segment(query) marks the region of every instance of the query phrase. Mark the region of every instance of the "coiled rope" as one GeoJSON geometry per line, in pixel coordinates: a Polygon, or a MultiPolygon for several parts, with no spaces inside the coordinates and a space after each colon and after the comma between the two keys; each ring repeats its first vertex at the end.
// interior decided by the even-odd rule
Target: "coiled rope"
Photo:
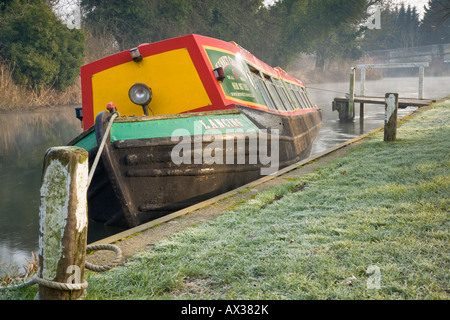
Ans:
{"type": "MultiPolygon", "coordinates": [[[[46,287],[63,291],[82,290],[87,288],[88,284],[85,280],[83,283],[62,283],[48,280],[41,278],[36,274],[32,279],[21,284],[3,287],[0,287],[0,292],[7,289],[11,290],[15,290],[36,284],[38,284],[46,287]]],[[[103,272],[111,269],[117,266],[122,260],[122,254],[121,250],[118,246],[110,244],[97,244],[95,245],[88,245],[86,248],[86,253],[89,253],[93,251],[102,250],[114,251],[116,255],[112,261],[105,265],[96,265],[85,261],[85,268],[95,272],[103,272]]],[[[117,112],[113,112],[104,135],[95,159],[90,171],[88,179],[87,188],[89,188],[91,181],[108,136],[109,132],[110,131],[114,120],[120,114],[117,112]]]]}

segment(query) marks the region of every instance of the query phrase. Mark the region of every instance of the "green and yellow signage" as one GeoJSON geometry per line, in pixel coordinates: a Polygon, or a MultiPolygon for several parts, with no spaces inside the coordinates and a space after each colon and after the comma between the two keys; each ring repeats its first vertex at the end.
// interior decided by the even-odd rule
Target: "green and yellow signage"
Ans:
{"type": "Polygon", "coordinates": [[[255,88],[256,84],[253,81],[248,67],[245,61],[242,59],[240,54],[234,54],[219,50],[209,48],[205,48],[205,50],[211,63],[214,68],[218,68],[220,67],[224,70],[225,78],[221,84],[224,92],[228,99],[239,100],[252,103],[261,104],[262,99],[259,93],[255,88]]]}

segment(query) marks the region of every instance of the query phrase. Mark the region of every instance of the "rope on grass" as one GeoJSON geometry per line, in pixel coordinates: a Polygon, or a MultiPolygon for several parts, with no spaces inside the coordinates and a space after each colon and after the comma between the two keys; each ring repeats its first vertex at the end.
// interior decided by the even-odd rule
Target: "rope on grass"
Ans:
{"type": "Polygon", "coordinates": [[[95,265],[88,262],[85,263],[85,267],[90,270],[96,272],[103,272],[111,269],[117,266],[122,260],[122,253],[119,247],[114,245],[108,244],[98,244],[96,245],[91,245],[87,246],[86,252],[89,253],[93,251],[101,250],[105,250],[114,251],[116,254],[115,258],[109,263],[105,265],[95,265]]]}

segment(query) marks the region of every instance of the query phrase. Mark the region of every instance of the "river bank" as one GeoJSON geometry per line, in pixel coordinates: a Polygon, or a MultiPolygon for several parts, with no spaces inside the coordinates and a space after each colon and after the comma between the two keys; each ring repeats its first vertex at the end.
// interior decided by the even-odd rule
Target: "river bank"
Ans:
{"type": "Polygon", "coordinates": [[[87,299],[331,299],[448,299],[448,266],[450,166],[450,100],[430,108],[421,110],[399,127],[397,142],[384,144],[381,133],[376,133],[341,157],[309,174],[298,176],[293,172],[282,177],[287,182],[267,190],[254,192],[252,197],[216,219],[185,230],[160,241],[150,248],[134,256],[124,266],[105,274],[91,274],[87,279],[93,285],[87,299]]]}
{"type": "MultiPolygon", "coordinates": [[[[257,186],[238,193],[244,198],[230,206],[213,220],[195,222],[189,227],[171,235],[167,234],[130,255],[123,265],[104,273],[96,274],[87,272],[86,279],[89,283],[87,299],[285,299],[289,300],[312,299],[449,299],[449,241],[450,147],[450,99],[419,110],[409,117],[400,121],[396,143],[383,143],[383,132],[379,130],[322,166],[317,166],[306,172],[299,168],[277,178],[284,183],[271,185],[267,188],[257,186]]],[[[2,299],[33,299],[37,289],[35,286],[18,291],[3,293],[2,299]]],[[[184,217],[171,223],[180,224],[184,217]]],[[[210,205],[211,210],[222,204],[210,205]]]]}

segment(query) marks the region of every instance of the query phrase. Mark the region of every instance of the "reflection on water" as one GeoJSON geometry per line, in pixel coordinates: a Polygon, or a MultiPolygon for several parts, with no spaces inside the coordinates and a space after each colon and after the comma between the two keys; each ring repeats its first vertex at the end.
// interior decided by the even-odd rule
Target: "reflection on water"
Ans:
{"type": "Polygon", "coordinates": [[[75,118],[73,108],[63,107],[55,108],[31,112],[9,113],[0,113],[0,126],[1,130],[0,143],[0,263],[26,265],[25,258],[31,259],[31,251],[35,251],[38,246],[39,222],[39,191],[42,168],[45,152],[49,147],[63,145],[69,141],[82,130],[79,121],[75,118]]]}
{"type": "MultiPolygon", "coordinates": [[[[384,105],[366,104],[364,111],[364,121],[360,121],[359,114],[359,104],[355,104],[355,118],[354,122],[348,123],[342,123],[339,121],[337,111],[332,111],[331,104],[335,97],[344,96],[349,90],[349,83],[345,82],[333,83],[307,84],[312,98],[323,110],[323,125],[318,137],[313,145],[312,154],[316,154],[324,151],[336,145],[378,128],[384,124],[384,105]]],[[[399,97],[408,98],[418,98],[418,77],[411,78],[387,78],[380,80],[366,80],[365,90],[365,94],[369,96],[383,96],[389,92],[399,93],[399,97]]],[[[450,76],[444,77],[432,77],[427,78],[425,73],[424,86],[424,98],[431,99],[440,99],[450,94],[450,76]]],[[[399,109],[398,116],[401,117],[416,109],[413,107],[409,107],[405,109],[399,109]]],[[[356,81],[355,86],[357,95],[359,92],[359,82],[356,81]]]]}
{"type": "MultiPolygon", "coordinates": [[[[2,269],[2,264],[14,264],[19,266],[27,264],[25,258],[30,259],[32,251],[36,252],[38,248],[39,218],[39,191],[42,168],[45,152],[50,147],[64,145],[81,132],[80,121],[76,119],[73,107],[57,107],[33,112],[9,113],[0,113],[0,228],[0,274],[2,269]]],[[[348,91],[348,83],[309,84],[312,99],[324,110],[323,126],[314,144],[312,153],[317,154],[331,147],[382,126],[384,117],[384,105],[366,105],[364,122],[359,122],[359,108],[357,104],[355,121],[351,123],[340,123],[336,112],[331,109],[332,100],[348,91]]],[[[384,96],[384,92],[397,92],[404,97],[415,97],[417,78],[402,78],[368,81],[366,86],[368,94],[384,96]]],[[[442,98],[450,93],[450,77],[442,78],[425,78],[425,98],[442,98]]],[[[110,235],[114,231],[101,225],[89,222],[88,241],[94,241],[110,235]]],[[[399,116],[413,110],[409,108],[399,112],[399,116]]]]}

